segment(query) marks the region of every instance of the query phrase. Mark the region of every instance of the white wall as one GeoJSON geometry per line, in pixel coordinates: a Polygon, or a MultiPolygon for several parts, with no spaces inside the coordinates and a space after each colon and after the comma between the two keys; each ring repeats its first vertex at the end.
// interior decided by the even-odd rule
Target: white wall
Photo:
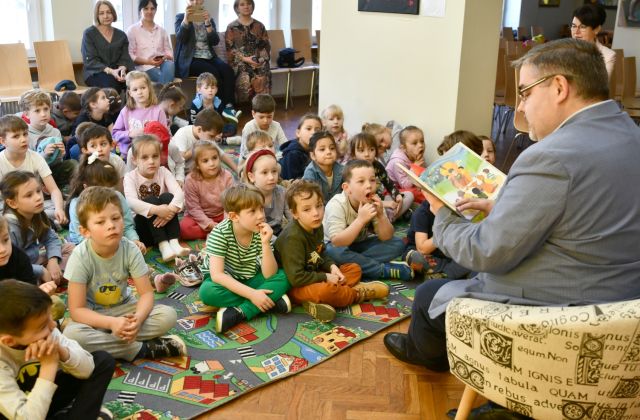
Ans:
{"type": "Polygon", "coordinates": [[[392,118],[404,125],[413,124],[423,128],[427,143],[427,154],[431,159],[435,154],[435,148],[445,135],[457,129],[468,129],[480,133],[490,133],[499,30],[502,8],[502,0],[459,0],[446,2],[445,18],[377,13],[357,12],[357,0],[323,1],[322,16],[322,36],[320,84],[320,109],[332,103],[338,103],[345,111],[345,126],[350,133],[358,132],[363,122],[385,123],[392,118]]]}
{"type": "MultiPolygon", "coordinates": [[[[636,80],[640,81],[640,27],[622,27],[617,25],[624,19],[623,11],[621,10],[622,6],[621,0],[619,3],[614,36],[612,48],[617,49],[623,49],[625,56],[636,56],[636,69],[637,75],[636,80]]],[[[640,88],[638,85],[636,89],[640,88]]]]}

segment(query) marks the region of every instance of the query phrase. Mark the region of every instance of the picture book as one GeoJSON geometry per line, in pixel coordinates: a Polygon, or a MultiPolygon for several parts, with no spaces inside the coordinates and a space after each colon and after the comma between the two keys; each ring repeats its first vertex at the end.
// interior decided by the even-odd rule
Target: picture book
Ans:
{"type": "Polygon", "coordinates": [[[401,164],[397,164],[411,179],[416,186],[429,192],[437,197],[450,208],[469,220],[476,221],[480,220],[483,216],[478,210],[467,210],[461,213],[456,210],[456,202],[463,198],[472,198],[495,199],[506,178],[505,174],[486,161],[462,143],[457,143],[442,156],[429,165],[419,176],[401,164]]]}

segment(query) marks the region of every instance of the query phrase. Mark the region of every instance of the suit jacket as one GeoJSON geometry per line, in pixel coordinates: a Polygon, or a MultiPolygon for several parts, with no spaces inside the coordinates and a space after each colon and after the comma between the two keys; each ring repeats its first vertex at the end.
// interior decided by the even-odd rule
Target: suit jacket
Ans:
{"type": "Polygon", "coordinates": [[[610,100],[584,109],[570,117],[554,132],[522,153],[514,164],[489,216],[479,224],[473,224],[444,208],[437,212],[434,228],[435,245],[460,264],[480,273],[475,279],[449,282],[440,289],[432,301],[429,312],[432,317],[442,314],[453,297],[460,296],[507,303],[530,305],[577,305],[626,300],[640,298],[640,198],[640,128],[610,100]]]}
{"type": "MultiPolygon", "coordinates": [[[[181,24],[184,18],[184,13],[177,13],[175,21],[175,25],[176,43],[174,55],[175,59],[175,69],[176,77],[185,78],[189,76],[189,69],[195,53],[196,38],[194,25],[190,22],[186,27],[181,24]]],[[[207,34],[209,49],[213,58],[217,57],[214,48],[220,41],[219,35],[214,21],[210,18],[210,23],[212,26],[212,31],[207,34]]]]}

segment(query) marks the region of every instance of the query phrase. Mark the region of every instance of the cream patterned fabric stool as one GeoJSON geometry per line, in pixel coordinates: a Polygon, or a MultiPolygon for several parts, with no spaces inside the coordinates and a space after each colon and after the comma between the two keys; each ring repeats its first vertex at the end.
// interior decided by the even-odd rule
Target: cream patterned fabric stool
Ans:
{"type": "Polygon", "coordinates": [[[640,419],[640,300],[575,307],[535,307],[510,305],[460,297],[448,304],[446,322],[448,355],[452,374],[467,385],[456,418],[466,419],[478,393],[490,400],[521,414],[540,419],[599,420],[623,420],[640,419]]]}

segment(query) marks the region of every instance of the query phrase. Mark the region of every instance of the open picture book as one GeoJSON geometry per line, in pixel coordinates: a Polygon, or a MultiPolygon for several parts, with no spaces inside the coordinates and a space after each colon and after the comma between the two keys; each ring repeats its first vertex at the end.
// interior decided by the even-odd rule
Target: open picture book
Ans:
{"type": "Polygon", "coordinates": [[[397,164],[399,168],[405,172],[416,186],[436,196],[451,209],[467,219],[474,221],[480,220],[485,216],[476,210],[467,210],[461,213],[456,210],[456,202],[463,198],[472,198],[495,199],[506,178],[505,174],[486,161],[462,143],[458,143],[432,163],[419,175],[401,164],[397,164]]]}

